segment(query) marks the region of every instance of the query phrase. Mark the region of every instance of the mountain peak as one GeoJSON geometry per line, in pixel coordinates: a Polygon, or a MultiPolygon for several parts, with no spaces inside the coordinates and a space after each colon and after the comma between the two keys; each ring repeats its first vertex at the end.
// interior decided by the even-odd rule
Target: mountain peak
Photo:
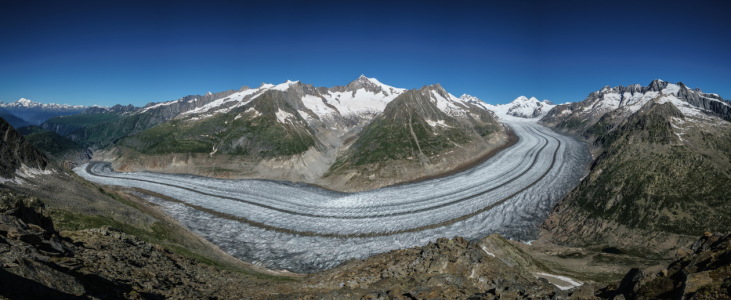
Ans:
{"type": "Polygon", "coordinates": [[[1,103],[0,106],[11,109],[13,108],[22,109],[30,109],[34,108],[47,109],[84,109],[88,106],[80,105],[57,104],[55,103],[43,103],[35,102],[29,99],[21,98],[15,102],[7,103],[1,103]]]}
{"type": "Polygon", "coordinates": [[[346,86],[346,90],[350,91],[354,91],[360,89],[364,89],[371,92],[376,93],[383,91],[386,86],[376,79],[367,77],[364,75],[360,75],[357,79],[351,82],[346,86]]]}
{"type": "Polygon", "coordinates": [[[383,84],[375,78],[371,78],[364,76],[366,75],[361,74],[357,79],[350,83],[354,83],[356,82],[360,83],[378,85],[378,86],[383,85],[383,84]]]}
{"type": "MultiPolygon", "coordinates": [[[[299,84],[300,82],[301,81],[296,81],[288,80],[286,82],[273,86],[269,87],[274,90],[286,91],[288,89],[293,85],[299,84]]],[[[268,87],[271,85],[265,84],[263,84],[262,87],[268,87]]]]}
{"type": "Polygon", "coordinates": [[[658,91],[658,92],[664,89],[668,86],[669,83],[660,79],[656,79],[652,81],[649,86],[652,91],[658,91]]]}
{"type": "Polygon", "coordinates": [[[478,102],[482,102],[480,99],[474,96],[466,94],[462,94],[459,98],[461,100],[467,102],[471,102],[475,101],[478,102]]]}

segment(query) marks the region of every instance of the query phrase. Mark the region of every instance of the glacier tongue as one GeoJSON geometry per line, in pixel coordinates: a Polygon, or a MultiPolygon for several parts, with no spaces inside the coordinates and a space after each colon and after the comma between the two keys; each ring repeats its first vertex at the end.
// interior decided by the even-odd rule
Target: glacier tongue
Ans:
{"type": "Polygon", "coordinates": [[[298,272],[309,272],[333,267],[349,259],[360,258],[394,249],[423,245],[440,237],[463,236],[469,238],[478,238],[496,232],[518,239],[531,239],[535,237],[537,225],[543,220],[557,200],[575,185],[585,172],[585,164],[589,159],[584,147],[578,142],[533,122],[510,121],[509,125],[520,138],[516,144],[470,170],[445,177],[353,194],[333,192],[306,185],[260,180],[226,180],[183,175],[161,174],[146,172],[118,173],[112,171],[108,164],[94,163],[74,169],[78,174],[96,183],[142,188],[177,200],[173,201],[139,194],[158,205],[190,229],[211,241],[234,256],[275,269],[286,269],[298,272]]]}

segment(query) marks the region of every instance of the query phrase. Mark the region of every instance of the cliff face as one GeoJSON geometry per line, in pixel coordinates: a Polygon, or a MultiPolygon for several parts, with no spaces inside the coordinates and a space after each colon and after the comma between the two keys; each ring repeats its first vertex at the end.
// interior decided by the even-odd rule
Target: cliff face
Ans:
{"type": "Polygon", "coordinates": [[[25,140],[22,135],[17,132],[8,122],[0,118],[0,177],[5,178],[11,178],[17,169],[21,168],[23,165],[29,168],[45,169],[48,163],[47,158],[39,151],[27,142],[25,140]]]}

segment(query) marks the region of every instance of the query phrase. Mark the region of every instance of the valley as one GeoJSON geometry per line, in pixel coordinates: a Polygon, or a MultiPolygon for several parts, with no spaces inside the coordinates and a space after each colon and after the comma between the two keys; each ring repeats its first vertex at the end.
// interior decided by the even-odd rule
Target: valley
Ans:
{"type": "Polygon", "coordinates": [[[98,184],[123,186],[143,190],[141,196],[161,206],[176,219],[234,256],[272,268],[303,272],[309,272],[331,267],[353,258],[360,258],[394,249],[415,246],[442,236],[464,236],[470,238],[481,238],[487,233],[498,232],[508,237],[525,240],[535,239],[537,226],[545,216],[545,212],[578,182],[588,161],[588,155],[579,142],[530,121],[514,121],[508,123],[519,139],[517,143],[471,169],[448,176],[358,193],[338,193],[310,186],[282,182],[254,180],[228,180],[146,172],[113,172],[108,163],[93,162],[75,169],[79,175],[98,184]]]}
{"type": "MultiPolygon", "coordinates": [[[[146,296],[189,297],[220,293],[226,297],[281,298],[498,298],[654,298],[662,293],[677,295],[727,295],[729,235],[710,231],[728,231],[728,196],[723,189],[730,176],[729,102],[716,95],[655,79],[649,86],[605,87],[580,102],[557,105],[522,96],[507,104],[490,105],[468,95],[454,97],[437,84],[411,90],[392,88],[364,75],[343,87],[318,88],[295,81],[149,104],[144,107],[91,108],[81,114],[51,119],[40,125],[14,129],[9,123],[2,124],[0,196],[5,204],[0,224],[0,251],[7,253],[5,278],[22,286],[43,286],[39,293],[131,298],[139,292],[146,296]],[[177,270],[182,266],[194,274],[215,279],[195,279],[177,270]],[[93,282],[101,279],[111,290],[98,289],[93,282]],[[697,262],[710,256],[711,266],[697,262]],[[95,258],[112,257],[97,265],[95,258]],[[154,268],[156,276],[144,272],[154,268]]],[[[15,288],[0,293],[17,297],[15,288]]]]}

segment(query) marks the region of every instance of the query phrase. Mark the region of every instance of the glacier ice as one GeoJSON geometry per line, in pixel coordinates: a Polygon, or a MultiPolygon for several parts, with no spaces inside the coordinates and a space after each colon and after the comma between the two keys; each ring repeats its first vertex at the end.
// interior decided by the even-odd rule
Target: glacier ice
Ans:
{"type": "Polygon", "coordinates": [[[510,238],[525,240],[534,239],[540,222],[546,217],[553,205],[585,175],[589,155],[582,144],[534,122],[507,121],[519,139],[517,143],[472,169],[440,178],[357,193],[339,193],[303,184],[265,180],[228,180],[186,175],[139,172],[119,173],[113,171],[108,163],[93,162],[74,169],[80,176],[97,183],[138,188],[167,196],[176,200],[164,199],[141,193],[141,197],[159,205],[169,214],[196,233],[206,238],[234,257],[274,269],[285,269],[296,272],[309,272],[330,268],[350,259],[361,258],[395,249],[418,246],[441,237],[461,236],[475,240],[492,233],[500,233],[510,238]]]}

